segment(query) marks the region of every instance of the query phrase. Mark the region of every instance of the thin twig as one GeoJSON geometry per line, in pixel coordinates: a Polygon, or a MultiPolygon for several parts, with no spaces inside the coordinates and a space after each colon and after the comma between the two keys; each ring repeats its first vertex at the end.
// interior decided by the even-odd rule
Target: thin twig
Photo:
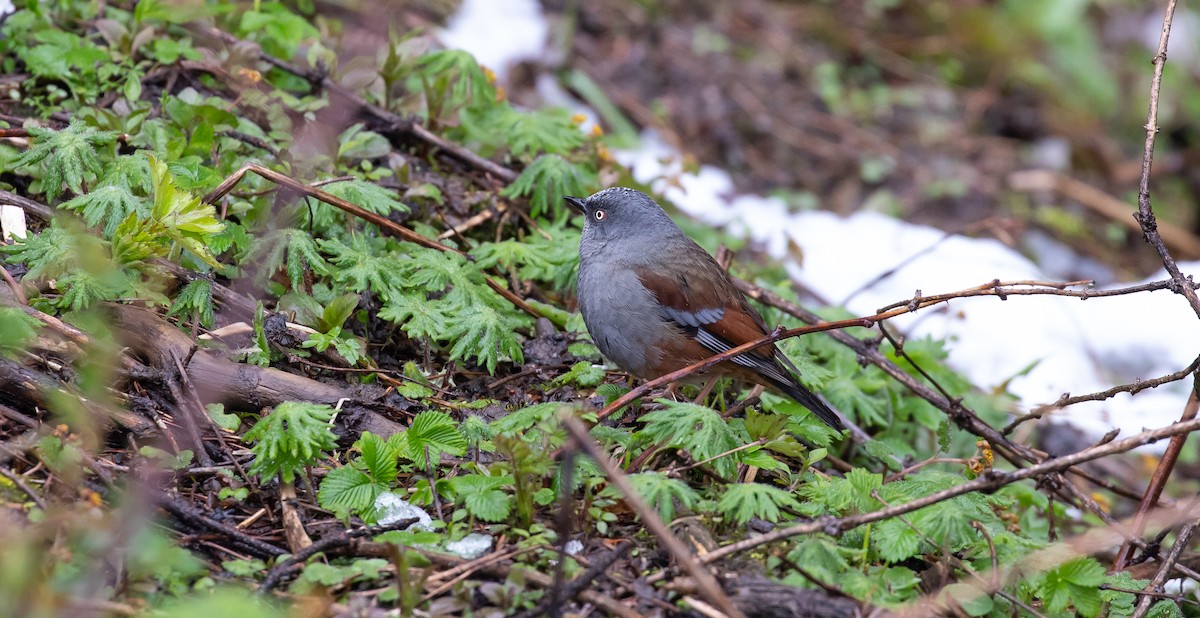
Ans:
{"type": "Polygon", "coordinates": [[[744,615],[725,593],[711,573],[699,564],[698,560],[670,530],[654,510],[647,504],[630,484],[623,472],[613,464],[608,455],[594,442],[583,423],[572,415],[562,417],[563,424],[576,443],[597,465],[604,473],[608,481],[621,492],[624,499],[639,516],[646,528],[657,537],[664,547],[679,564],[696,582],[703,596],[732,618],[740,618],[744,615]]]}
{"type": "MultiPolygon", "coordinates": [[[[1141,536],[1144,531],[1144,520],[1148,513],[1157,503],[1186,441],[1187,436],[1179,435],[1171,438],[1167,447],[1154,472],[1136,512],[1132,532],[1136,536],[1141,536]]],[[[1187,421],[1195,418],[1200,408],[1200,397],[1198,393],[1200,382],[1196,382],[1185,406],[1180,421],[1187,421]]],[[[1127,542],[1122,545],[1114,561],[1113,571],[1123,570],[1128,563],[1133,550],[1132,544],[1127,542]]]]}
{"type": "Polygon", "coordinates": [[[975,491],[991,491],[1015,482],[1065,470],[1073,466],[1117,453],[1125,452],[1170,436],[1187,434],[1200,428],[1200,418],[1136,434],[1128,438],[1103,444],[1014,471],[1004,472],[993,469],[968,482],[890,508],[839,518],[830,518],[776,529],[770,532],[721,547],[702,556],[699,561],[707,564],[729,555],[746,551],[765,544],[796,536],[821,532],[832,535],[870,523],[887,519],[975,491]]]}
{"type": "MultiPolygon", "coordinates": [[[[1176,541],[1168,555],[1163,561],[1156,575],[1146,586],[1145,593],[1163,593],[1163,587],[1172,569],[1196,528],[1200,523],[1200,519],[1194,519],[1183,526],[1178,534],[1176,541]]],[[[1132,618],[1144,618],[1155,600],[1154,596],[1148,594],[1141,597],[1132,618]]]]}
{"type": "Polygon", "coordinates": [[[258,589],[258,594],[264,594],[274,588],[291,569],[317,554],[341,545],[345,545],[354,539],[377,535],[388,531],[405,529],[417,522],[417,518],[407,518],[385,525],[369,526],[348,531],[339,531],[329,534],[317,541],[276,564],[269,572],[258,589]]]}
{"type": "Polygon", "coordinates": [[[1145,126],[1146,134],[1138,196],[1138,211],[1133,215],[1141,226],[1145,239],[1155,249],[1172,281],[1176,284],[1173,290],[1186,298],[1196,314],[1200,318],[1200,299],[1195,292],[1194,283],[1190,277],[1185,277],[1170,254],[1158,230],[1158,224],[1150,201],[1150,180],[1155,142],[1158,130],[1157,116],[1163,71],[1166,62],[1169,37],[1177,0],[1168,0],[1164,15],[1157,51],[1152,61],[1153,69],[1149,98],[1147,120],[1145,126]]]}
{"type": "Polygon", "coordinates": [[[46,511],[46,504],[40,496],[27,484],[22,476],[12,471],[6,467],[0,465],[0,476],[4,477],[10,481],[25,493],[37,507],[43,511],[46,511]]]}
{"type": "Polygon", "coordinates": [[[1156,387],[1183,379],[1195,372],[1200,366],[1200,355],[1182,370],[1170,374],[1149,380],[1136,380],[1129,384],[1116,386],[1106,390],[1086,395],[1072,396],[1068,393],[1063,394],[1059,399],[1052,403],[1039,406],[1027,414],[1017,418],[1001,429],[1001,434],[1008,435],[1022,423],[1040,418],[1049,412],[1078,403],[1089,401],[1102,401],[1121,393],[1137,394],[1143,390],[1156,387]]]}

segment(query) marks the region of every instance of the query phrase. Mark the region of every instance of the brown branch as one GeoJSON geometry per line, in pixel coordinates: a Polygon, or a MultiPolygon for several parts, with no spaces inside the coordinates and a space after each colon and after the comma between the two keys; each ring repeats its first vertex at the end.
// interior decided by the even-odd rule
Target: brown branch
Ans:
{"type": "Polygon", "coordinates": [[[721,558],[769,543],[800,535],[822,532],[832,535],[866,524],[911,512],[958,496],[977,491],[991,491],[1018,481],[1066,470],[1073,466],[1113,454],[1125,452],[1170,436],[1187,434],[1200,428],[1200,418],[1175,423],[1169,426],[1140,433],[1125,439],[1102,444],[1068,455],[1009,472],[990,470],[975,479],[962,484],[894,507],[841,518],[831,518],[780,528],[762,535],[726,545],[700,557],[701,563],[708,564],[721,558]]]}
{"type": "Polygon", "coordinates": [[[1158,131],[1157,116],[1163,70],[1166,62],[1169,37],[1177,0],[1168,0],[1164,15],[1157,51],[1152,61],[1153,69],[1149,98],[1147,121],[1145,127],[1146,133],[1138,197],[1138,211],[1133,215],[1140,225],[1146,240],[1156,250],[1167,272],[1176,284],[1174,291],[1183,295],[1191,305],[1196,314],[1200,318],[1200,300],[1195,291],[1193,281],[1182,274],[1163,241],[1150,200],[1150,179],[1155,141],[1158,131]]]}
{"type": "Polygon", "coordinates": [[[567,415],[562,418],[563,424],[576,443],[601,469],[610,483],[620,491],[625,501],[639,516],[644,526],[660,540],[664,547],[679,564],[696,582],[703,596],[732,618],[740,618],[744,615],[732,602],[710,572],[701,566],[697,559],[670,530],[654,510],[650,508],[628,481],[624,473],[612,463],[608,455],[594,442],[583,423],[574,416],[567,415]]]}
{"type": "Polygon", "coordinates": [[[1071,405],[1087,401],[1102,401],[1124,392],[1134,395],[1143,390],[1156,387],[1183,379],[1195,372],[1200,366],[1200,355],[1189,366],[1179,371],[1157,378],[1149,380],[1137,380],[1129,384],[1116,386],[1107,390],[1080,396],[1072,396],[1068,393],[1063,394],[1059,399],[1052,403],[1039,406],[1027,414],[1017,418],[1001,429],[1001,434],[1008,435],[1019,425],[1030,420],[1039,419],[1047,413],[1071,405]]]}
{"type": "Polygon", "coordinates": [[[389,531],[405,529],[417,522],[417,518],[407,518],[385,525],[368,526],[347,531],[336,531],[326,535],[318,541],[307,546],[273,566],[256,591],[260,594],[265,594],[275,587],[288,572],[316,554],[327,551],[340,546],[348,545],[355,539],[373,536],[389,531]]]}
{"type": "MultiPolygon", "coordinates": [[[[1186,436],[1173,436],[1154,472],[1137,510],[1132,528],[1133,535],[1141,536],[1145,527],[1145,518],[1151,509],[1156,505],[1186,441],[1186,436]]],[[[1196,382],[1181,415],[1181,422],[1194,419],[1200,409],[1200,397],[1198,393],[1200,382],[1196,382]]],[[[1134,549],[1128,541],[1121,546],[1114,561],[1113,570],[1119,571],[1125,568],[1134,549]]]]}
{"type": "Polygon", "coordinates": [[[1163,587],[1173,566],[1178,562],[1180,554],[1187,544],[1192,534],[1200,523],[1200,519],[1193,519],[1181,528],[1175,543],[1152,580],[1147,585],[1131,618],[1144,618],[1149,610],[1151,605],[1156,599],[1155,594],[1164,592],[1163,587]]]}
{"type": "Polygon", "coordinates": [[[40,496],[25,482],[24,477],[18,474],[4,466],[0,466],[0,475],[7,479],[24,492],[40,510],[45,511],[47,507],[46,504],[40,496]]]}

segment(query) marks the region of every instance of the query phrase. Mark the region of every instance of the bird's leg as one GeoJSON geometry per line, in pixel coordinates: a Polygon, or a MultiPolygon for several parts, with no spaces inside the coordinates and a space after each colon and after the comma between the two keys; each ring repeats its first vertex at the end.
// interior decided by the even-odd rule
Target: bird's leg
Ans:
{"type": "Polygon", "coordinates": [[[718,375],[713,375],[708,378],[695,401],[696,404],[703,405],[704,402],[710,394],[716,382],[720,376],[718,375]]]}

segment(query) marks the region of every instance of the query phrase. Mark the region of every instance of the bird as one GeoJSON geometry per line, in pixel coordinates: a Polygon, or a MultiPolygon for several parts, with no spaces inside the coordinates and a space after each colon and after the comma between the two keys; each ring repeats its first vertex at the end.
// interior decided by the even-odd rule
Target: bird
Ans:
{"type": "MultiPolygon", "coordinates": [[[[586,216],[579,247],[580,262],[577,280],[578,306],[593,342],[607,359],[638,378],[653,379],[769,334],[766,323],[713,257],[682,231],[652,197],[631,188],[611,187],[585,198],[564,196],[564,201],[586,216]]],[[[797,380],[797,368],[773,343],[737,355],[715,366],[711,373],[757,383],[789,396],[836,430],[846,427],[837,413],[797,380]]]]}

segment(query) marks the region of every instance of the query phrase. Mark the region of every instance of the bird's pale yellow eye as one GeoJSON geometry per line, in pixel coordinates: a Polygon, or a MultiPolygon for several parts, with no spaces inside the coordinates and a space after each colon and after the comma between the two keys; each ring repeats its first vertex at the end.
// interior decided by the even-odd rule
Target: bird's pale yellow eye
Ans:
{"type": "Polygon", "coordinates": [[[597,221],[603,221],[606,216],[606,212],[603,210],[596,210],[594,214],[594,219],[597,221]]]}

